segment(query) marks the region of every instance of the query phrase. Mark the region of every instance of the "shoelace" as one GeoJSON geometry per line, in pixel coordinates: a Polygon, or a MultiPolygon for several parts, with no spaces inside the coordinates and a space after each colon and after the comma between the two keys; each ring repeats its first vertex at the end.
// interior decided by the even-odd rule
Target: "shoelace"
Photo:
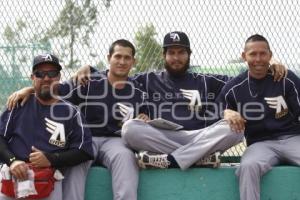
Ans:
{"type": "Polygon", "coordinates": [[[199,160],[197,163],[200,164],[212,163],[214,161],[212,161],[215,156],[214,154],[212,155],[211,155],[207,157],[205,157],[199,160]]]}
{"type": "Polygon", "coordinates": [[[149,164],[151,164],[153,166],[161,168],[168,168],[168,167],[170,164],[170,162],[168,161],[166,156],[156,155],[158,156],[149,156],[149,164]]]}

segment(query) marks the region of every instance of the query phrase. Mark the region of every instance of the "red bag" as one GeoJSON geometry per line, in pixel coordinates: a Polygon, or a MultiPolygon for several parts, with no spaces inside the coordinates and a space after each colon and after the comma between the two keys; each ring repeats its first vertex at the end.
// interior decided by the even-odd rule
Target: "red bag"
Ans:
{"type": "MultiPolygon", "coordinates": [[[[56,170],[50,167],[42,168],[35,168],[31,166],[28,167],[34,171],[34,183],[37,194],[28,196],[27,198],[34,199],[39,199],[48,197],[54,189],[55,178],[53,176],[55,171],[56,170]]],[[[12,180],[3,180],[3,178],[1,182],[2,184],[1,192],[7,196],[12,197],[14,198],[15,196],[14,188],[14,184],[12,180]]]]}
{"type": "Polygon", "coordinates": [[[12,180],[13,179],[7,180],[2,179],[1,181],[2,185],[1,189],[1,193],[5,194],[7,196],[11,197],[15,197],[14,188],[14,184],[12,180]]]}

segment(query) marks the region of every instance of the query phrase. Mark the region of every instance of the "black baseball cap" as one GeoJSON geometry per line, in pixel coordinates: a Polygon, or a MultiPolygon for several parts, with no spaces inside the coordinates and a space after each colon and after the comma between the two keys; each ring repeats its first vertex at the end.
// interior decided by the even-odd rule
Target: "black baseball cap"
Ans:
{"type": "Polygon", "coordinates": [[[39,55],[35,57],[34,56],[32,71],[34,71],[37,67],[38,65],[45,64],[51,64],[55,66],[59,71],[63,68],[62,67],[59,62],[59,60],[55,55],[51,54],[43,54],[39,55]]]}
{"type": "Polygon", "coordinates": [[[173,46],[182,46],[190,49],[190,42],[188,36],[183,32],[177,31],[173,31],[175,32],[171,32],[165,35],[163,43],[163,48],[173,46]]]}

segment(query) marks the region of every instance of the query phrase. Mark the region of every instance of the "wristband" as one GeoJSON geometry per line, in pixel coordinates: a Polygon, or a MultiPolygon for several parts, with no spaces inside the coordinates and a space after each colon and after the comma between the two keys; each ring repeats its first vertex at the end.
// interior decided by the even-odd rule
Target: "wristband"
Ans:
{"type": "Polygon", "coordinates": [[[16,159],[16,157],[11,157],[9,160],[9,167],[16,159]]]}

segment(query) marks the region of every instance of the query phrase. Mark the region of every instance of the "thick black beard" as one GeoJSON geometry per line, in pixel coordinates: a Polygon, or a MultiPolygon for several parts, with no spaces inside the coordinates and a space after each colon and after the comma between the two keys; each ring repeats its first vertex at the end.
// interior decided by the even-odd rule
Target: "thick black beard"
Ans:
{"type": "Polygon", "coordinates": [[[48,101],[53,99],[53,98],[50,91],[48,90],[42,90],[38,92],[37,95],[39,98],[45,101],[48,101]]]}
{"type": "Polygon", "coordinates": [[[190,64],[190,60],[189,58],[187,62],[182,69],[178,70],[174,70],[165,62],[164,64],[165,68],[170,75],[177,78],[182,76],[186,74],[186,73],[189,68],[190,64]]]}

